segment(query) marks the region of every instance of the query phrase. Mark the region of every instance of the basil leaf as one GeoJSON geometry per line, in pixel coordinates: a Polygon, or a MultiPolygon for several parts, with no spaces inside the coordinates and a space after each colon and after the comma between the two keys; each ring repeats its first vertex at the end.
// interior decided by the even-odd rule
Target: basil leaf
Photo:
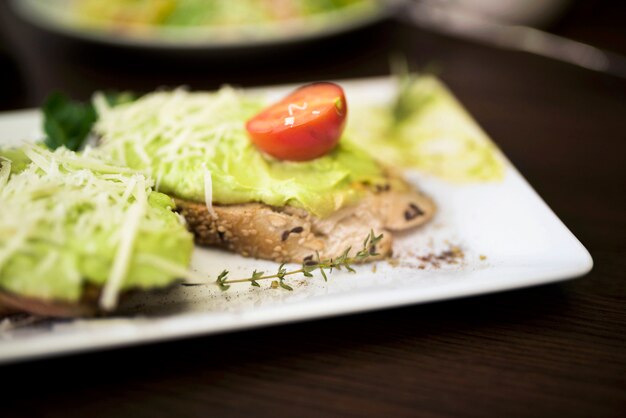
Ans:
{"type": "Polygon", "coordinates": [[[46,135],[45,144],[48,148],[53,149],[63,146],[71,150],[77,151],[81,148],[97,118],[95,110],[91,104],[84,104],[79,102],[73,101],[63,94],[58,92],[53,92],[46,100],[42,108],[44,119],[44,131],[46,135]]]}
{"type": "MultiPolygon", "coordinates": [[[[74,151],[81,150],[97,118],[97,114],[92,104],[74,101],[60,92],[53,92],[46,100],[42,108],[44,119],[44,131],[46,135],[44,143],[48,148],[53,149],[63,146],[74,151]]],[[[134,101],[136,97],[133,93],[125,92],[105,92],[104,96],[111,107],[134,101]]]]}

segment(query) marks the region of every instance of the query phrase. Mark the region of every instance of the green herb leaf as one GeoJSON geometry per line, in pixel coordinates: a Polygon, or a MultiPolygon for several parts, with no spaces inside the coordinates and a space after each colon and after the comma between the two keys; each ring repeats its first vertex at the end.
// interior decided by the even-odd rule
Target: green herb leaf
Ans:
{"type": "Polygon", "coordinates": [[[307,265],[303,265],[302,270],[308,273],[312,272],[318,269],[319,264],[305,264],[307,265]]]}
{"type": "Polygon", "coordinates": [[[280,266],[276,275],[277,278],[282,279],[283,279],[287,272],[285,268],[284,267],[285,264],[283,262],[280,266]]]}
{"type": "MultiPolygon", "coordinates": [[[[97,119],[96,110],[90,102],[84,103],[72,100],[61,92],[54,92],[47,97],[42,107],[44,119],[43,128],[46,135],[44,143],[49,149],[55,149],[63,146],[74,151],[80,150],[84,145],[93,126],[97,119]]],[[[103,94],[110,106],[115,106],[135,100],[137,96],[128,92],[107,92],[103,94]]]]}
{"type": "Polygon", "coordinates": [[[229,289],[230,285],[225,284],[225,282],[227,278],[229,273],[227,270],[223,270],[218,276],[216,280],[216,284],[219,286],[220,290],[225,291],[229,289]]]}
{"type": "MultiPolygon", "coordinates": [[[[261,271],[254,270],[251,277],[239,279],[228,279],[228,271],[224,270],[218,277],[216,281],[217,285],[223,290],[227,290],[232,283],[241,283],[248,282],[253,286],[260,287],[258,280],[271,279],[278,279],[272,281],[270,287],[273,289],[281,288],[292,291],[292,287],[284,282],[285,276],[300,274],[307,278],[314,277],[313,272],[318,270],[326,282],[328,279],[328,275],[334,270],[341,270],[343,266],[348,272],[355,273],[356,271],[350,264],[367,260],[369,257],[377,255],[376,250],[376,245],[383,237],[383,235],[376,236],[372,229],[370,233],[363,242],[363,247],[352,257],[349,255],[351,247],[346,248],[340,256],[334,259],[330,258],[322,260],[318,252],[316,252],[316,261],[311,257],[307,257],[303,262],[300,268],[288,271],[284,268],[285,264],[281,264],[276,274],[270,274],[266,275],[261,271]]],[[[183,283],[187,286],[205,285],[207,283],[183,283]]]]}
{"type": "Polygon", "coordinates": [[[279,284],[281,288],[291,291],[293,291],[293,288],[285,283],[281,280],[279,284]]]}

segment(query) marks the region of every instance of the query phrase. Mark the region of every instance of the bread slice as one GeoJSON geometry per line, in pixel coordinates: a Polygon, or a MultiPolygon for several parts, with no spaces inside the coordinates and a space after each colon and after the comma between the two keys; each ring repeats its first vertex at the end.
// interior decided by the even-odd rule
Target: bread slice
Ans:
{"type": "MultiPolygon", "coordinates": [[[[102,287],[91,284],[87,284],[83,288],[82,294],[80,299],[74,302],[19,295],[5,290],[0,290],[0,318],[10,315],[20,313],[25,313],[45,317],[67,318],[86,317],[92,317],[98,315],[106,315],[110,313],[102,310],[99,305],[99,300],[101,295],[102,287]]],[[[121,306],[125,299],[135,294],[164,294],[174,287],[179,285],[180,279],[165,287],[145,289],[134,288],[123,291],[119,296],[121,306]]]]}
{"type": "Polygon", "coordinates": [[[394,188],[387,186],[368,191],[366,195],[358,204],[343,208],[326,218],[317,218],[305,210],[289,206],[275,207],[260,203],[252,203],[229,205],[213,205],[213,216],[204,203],[175,198],[177,208],[184,217],[194,235],[197,244],[224,248],[244,256],[283,262],[301,263],[310,257],[316,257],[316,251],[322,259],[340,256],[349,246],[351,256],[361,249],[363,241],[370,231],[383,236],[376,249],[379,255],[371,258],[384,258],[391,254],[393,237],[392,232],[410,229],[423,224],[432,218],[436,210],[434,201],[421,192],[403,183],[407,187],[394,188]]]}

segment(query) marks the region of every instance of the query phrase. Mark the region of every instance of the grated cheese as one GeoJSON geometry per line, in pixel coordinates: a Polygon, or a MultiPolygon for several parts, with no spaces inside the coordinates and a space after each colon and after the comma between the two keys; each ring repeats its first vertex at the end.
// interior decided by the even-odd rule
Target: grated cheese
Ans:
{"type": "Polygon", "coordinates": [[[102,291],[100,302],[100,306],[105,310],[113,310],[116,306],[119,293],[122,283],[128,272],[134,244],[137,236],[140,225],[140,221],[146,210],[147,204],[146,183],[144,177],[136,176],[132,184],[133,194],[135,202],[129,209],[127,213],[126,218],[120,231],[121,235],[119,241],[119,245],[109,277],[102,291]]]}
{"type": "Polygon", "coordinates": [[[217,218],[217,214],[214,210],[212,203],[212,178],[211,173],[206,167],[206,165],[203,165],[204,192],[205,204],[209,213],[213,218],[217,218]]]}
{"type": "MultiPolygon", "coordinates": [[[[94,98],[94,104],[100,116],[94,127],[95,132],[101,136],[101,151],[123,165],[129,164],[147,174],[152,171],[159,174],[158,185],[166,192],[171,190],[170,178],[160,167],[168,165],[177,167],[194,158],[200,158],[208,163],[212,161],[218,143],[231,141],[242,134],[242,111],[241,97],[233,88],[225,87],[214,93],[190,92],[182,88],[171,91],[158,91],[147,95],[130,105],[111,108],[97,94],[94,98]]],[[[205,179],[199,177],[200,183],[205,179]]]]}
{"type": "Polygon", "coordinates": [[[137,235],[140,219],[143,214],[142,204],[137,201],[128,211],[126,220],[121,230],[121,236],[119,241],[119,245],[109,277],[103,288],[100,300],[100,306],[105,310],[111,310],[115,308],[122,283],[128,271],[134,243],[137,235]]]}

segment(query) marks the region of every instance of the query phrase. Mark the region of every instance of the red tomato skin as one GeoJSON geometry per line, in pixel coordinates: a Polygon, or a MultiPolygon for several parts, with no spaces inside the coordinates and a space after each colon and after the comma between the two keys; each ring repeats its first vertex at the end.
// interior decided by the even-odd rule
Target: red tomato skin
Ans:
{"type": "Polygon", "coordinates": [[[277,159],[292,161],[306,161],[318,158],[330,152],[336,146],[345,127],[348,108],[344,93],[340,87],[330,83],[318,83],[306,86],[297,90],[285,99],[261,112],[246,123],[246,128],[253,143],[261,150],[277,159]],[[285,126],[282,119],[277,119],[277,123],[270,129],[256,129],[255,121],[264,119],[278,106],[285,105],[293,97],[297,97],[300,91],[309,88],[313,88],[317,85],[333,86],[337,89],[334,101],[324,106],[319,115],[313,119],[300,124],[296,123],[292,126],[285,126]]]}

